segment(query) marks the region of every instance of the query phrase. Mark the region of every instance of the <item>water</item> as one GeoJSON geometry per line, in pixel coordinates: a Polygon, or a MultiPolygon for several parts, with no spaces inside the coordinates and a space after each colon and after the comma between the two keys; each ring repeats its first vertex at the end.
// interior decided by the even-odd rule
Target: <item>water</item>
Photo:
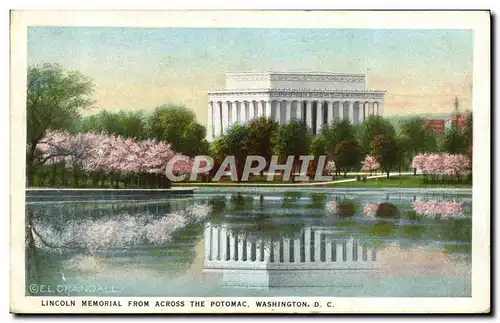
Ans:
{"type": "Polygon", "coordinates": [[[224,189],[201,189],[190,198],[123,200],[80,200],[27,202],[27,218],[34,228],[26,239],[26,295],[159,296],[300,296],[375,297],[432,296],[455,297],[471,296],[471,194],[433,193],[413,193],[360,190],[290,189],[228,188],[224,189]],[[412,201],[419,200],[460,201],[463,213],[445,218],[419,215],[413,211],[412,201]],[[400,218],[383,220],[364,215],[363,208],[367,203],[394,203],[400,218]],[[339,205],[353,205],[353,216],[344,218],[328,209],[333,200],[339,205]]]}

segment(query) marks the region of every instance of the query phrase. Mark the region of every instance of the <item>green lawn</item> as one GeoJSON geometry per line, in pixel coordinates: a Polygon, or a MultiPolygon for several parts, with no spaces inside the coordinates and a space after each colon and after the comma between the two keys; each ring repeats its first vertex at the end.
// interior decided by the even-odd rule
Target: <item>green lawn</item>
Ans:
{"type": "Polygon", "coordinates": [[[415,188],[472,188],[472,184],[424,184],[422,176],[420,175],[415,176],[411,175],[404,175],[402,176],[393,176],[388,179],[384,177],[384,178],[367,179],[367,182],[352,182],[333,184],[327,184],[324,186],[339,187],[392,187],[415,188]]]}

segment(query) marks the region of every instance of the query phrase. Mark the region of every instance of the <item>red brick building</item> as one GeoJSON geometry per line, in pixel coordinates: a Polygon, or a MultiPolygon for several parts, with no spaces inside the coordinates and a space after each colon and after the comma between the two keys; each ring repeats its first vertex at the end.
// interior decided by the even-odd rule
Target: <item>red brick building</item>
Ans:
{"type": "Polygon", "coordinates": [[[440,135],[444,135],[445,131],[446,124],[446,120],[444,119],[425,119],[424,118],[423,123],[427,125],[436,133],[440,135]]]}

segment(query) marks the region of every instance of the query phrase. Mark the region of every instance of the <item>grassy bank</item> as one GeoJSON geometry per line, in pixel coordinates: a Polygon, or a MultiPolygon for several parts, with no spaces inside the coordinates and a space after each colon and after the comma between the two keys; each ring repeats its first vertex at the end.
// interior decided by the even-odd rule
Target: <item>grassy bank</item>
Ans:
{"type": "MultiPolygon", "coordinates": [[[[247,185],[254,186],[262,185],[263,186],[267,185],[278,186],[288,186],[293,185],[299,186],[305,184],[317,183],[318,182],[310,181],[299,182],[291,181],[283,181],[282,176],[278,175],[274,176],[273,181],[267,181],[267,176],[257,175],[259,176],[250,176],[247,182],[233,182],[230,177],[226,176],[222,177],[219,181],[214,181],[207,183],[199,181],[194,181],[192,182],[188,181],[184,182],[172,183],[173,187],[179,186],[183,187],[196,186],[194,187],[205,186],[243,186],[247,185]]],[[[332,181],[341,180],[345,180],[354,179],[357,177],[348,175],[347,177],[342,176],[335,176],[332,181]]]]}
{"type": "Polygon", "coordinates": [[[378,187],[399,188],[397,187],[406,188],[472,188],[472,184],[423,184],[423,175],[412,176],[414,175],[404,175],[402,176],[392,176],[388,179],[384,177],[385,178],[379,178],[369,179],[365,182],[356,182],[334,183],[326,184],[323,186],[334,187],[378,187]]]}

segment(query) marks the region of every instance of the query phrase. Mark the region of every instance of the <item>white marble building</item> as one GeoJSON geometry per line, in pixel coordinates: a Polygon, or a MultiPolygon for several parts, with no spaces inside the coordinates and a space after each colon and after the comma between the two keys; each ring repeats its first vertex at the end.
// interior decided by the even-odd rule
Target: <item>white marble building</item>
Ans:
{"type": "Polygon", "coordinates": [[[208,109],[207,140],[212,141],[227,131],[230,126],[236,123],[245,123],[250,120],[263,116],[270,117],[282,124],[294,119],[300,119],[305,121],[315,134],[319,133],[322,126],[330,123],[337,118],[349,120],[354,124],[361,124],[370,115],[382,115],[385,90],[367,90],[366,75],[362,74],[266,72],[262,73],[226,73],[226,88],[222,90],[209,90],[208,95],[208,109]]]}
{"type": "Polygon", "coordinates": [[[355,239],[336,238],[337,227],[308,227],[297,237],[293,238],[287,237],[274,241],[264,240],[258,237],[232,234],[225,225],[215,225],[207,224],[205,228],[205,248],[204,273],[221,275],[221,283],[226,286],[241,286],[265,288],[273,287],[335,286],[358,281],[369,273],[380,269],[381,264],[378,253],[376,248],[364,246],[361,242],[355,239]]]}

